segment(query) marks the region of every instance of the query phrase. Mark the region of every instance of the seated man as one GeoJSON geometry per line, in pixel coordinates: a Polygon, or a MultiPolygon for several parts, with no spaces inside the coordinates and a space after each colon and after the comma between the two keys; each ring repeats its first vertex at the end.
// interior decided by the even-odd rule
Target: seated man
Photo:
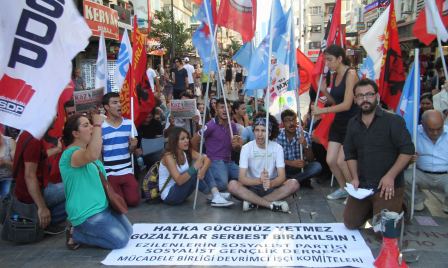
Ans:
{"type": "Polygon", "coordinates": [[[302,187],[311,187],[310,179],[315,176],[319,175],[322,169],[320,163],[316,161],[306,161],[309,160],[314,160],[313,153],[311,147],[311,142],[308,134],[297,127],[297,116],[295,112],[289,109],[281,112],[281,119],[285,128],[280,130],[280,134],[277,138],[277,142],[283,147],[286,169],[286,177],[296,179],[302,187]],[[302,144],[304,160],[302,160],[300,156],[300,144],[302,144]]]}
{"type": "Polygon", "coordinates": [[[295,193],[299,188],[299,183],[293,179],[286,179],[285,174],[285,166],[282,146],[272,140],[276,137],[278,130],[278,124],[273,116],[269,116],[269,121],[267,124],[265,116],[261,114],[254,119],[254,126],[255,140],[248,143],[243,146],[241,151],[240,158],[239,179],[230,181],[228,187],[229,192],[243,200],[243,211],[247,211],[258,206],[266,207],[274,211],[289,212],[289,207],[287,201],[279,201],[295,193]],[[267,166],[265,161],[266,147],[265,141],[266,131],[269,131],[269,142],[267,148],[267,166]]]}
{"type": "Polygon", "coordinates": [[[43,185],[44,181],[44,175],[49,175],[45,172],[46,166],[46,158],[42,141],[36,139],[29,133],[25,131],[19,135],[13,165],[13,175],[16,182],[14,194],[18,201],[28,204],[35,204],[37,208],[37,214],[39,222],[41,228],[45,229],[52,225],[51,231],[48,229],[48,234],[58,233],[63,230],[57,224],[65,221],[66,217],[65,208],[65,198],[57,198],[55,196],[64,196],[63,188],[58,187],[50,190],[44,189],[43,185]],[[55,198],[59,200],[54,202],[55,198]]]}
{"type": "MultiPolygon", "coordinates": [[[[418,126],[416,150],[417,154],[416,186],[414,210],[419,211],[424,210],[424,196],[420,189],[437,190],[443,192],[445,197],[443,208],[444,213],[448,213],[448,130],[444,123],[442,113],[436,110],[428,110],[423,113],[422,118],[422,125],[418,126]]],[[[407,200],[411,201],[412,181],[412,168],[405,171],[406,189],[406,196],[407,200]]]]}
{"type": "Polygon", "coordinates": [[[403,205],[404,185],[403,169],[407,166],[414,153],[414,146],[404,121],[400,116],[383,110],[379,105],[378,87],[374,81],[367,79],[362,79],[354,85],[355,103],[361,108],[360,112],[350,119],[348,125],[343,147],[346,159],[352,178],[351,184],[357,189],[358,187],[370,189],[374,189],[375,193],[361,200],[349,195],[344,212],[344,225],[349,229],[358,229],[370,218],[384,209],[400,213],[403,205]]]}

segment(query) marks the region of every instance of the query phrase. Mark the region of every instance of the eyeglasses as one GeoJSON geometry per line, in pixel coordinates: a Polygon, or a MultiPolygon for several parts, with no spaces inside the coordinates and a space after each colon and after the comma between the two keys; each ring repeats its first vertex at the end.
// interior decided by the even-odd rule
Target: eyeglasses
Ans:
{"type": "Polygon", "coordinates": [[[369,93],[361,94],[357,94],[354,96],[358,99],[363,99],[365,98],[370,99],[372,98],[377,94],[373,92],[367,92],[369,93]]]}

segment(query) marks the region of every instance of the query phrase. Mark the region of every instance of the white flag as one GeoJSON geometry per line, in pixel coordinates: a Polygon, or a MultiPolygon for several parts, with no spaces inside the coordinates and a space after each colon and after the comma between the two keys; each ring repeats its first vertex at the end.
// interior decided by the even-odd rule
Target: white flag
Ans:
{"type": "Polygon", "coordinates": [[[0,53],[1,57],[0,64],[0,123],[19,129],[25,130],[37,138],[41,138],[52,122],[56,114],[56,107],[60,95],[70,80],[72,68],[72,59],[87,46],[91,31],[72,1],[22,1],[0,0],[0,53]]]}
{"type": "Polygon", "coordinates": [[[100,36],[98,52],[98,56],[96,64],[95,85],[95,89],[103,88],[104,90],[104,94],[105,94],[111,90],[108,87],[108,83],[107,56],[107,52],[105,42],[104,34],[101,30],[101,36],[100,36]]]}
{"type": "Polygon", "coordinates": [[[126,30],[125,29],[122,39],[116,64],[115,77],[116,85],[120,91],[126,77],[129,68],[132,57],[132,47],[126,30]]]}
{"type": "Polygon", "coordinates": [[[361,43],[368,55],[373,61],[375,74],[375,79],[379,79],[381,68],[384,49],[384,43],[386,28],[388,23],[390,6],[389,5],[371,27],[367,33],[361,38],[361,43]]]}
{"type": "Polygon", "coordinates": [[[425,0],[425,6],[426,24],[427,32],[435,35],[439,36],[442,41],[446,42],[448,39],[448,33],[443,23],[439,13],[438,9],[434,0],[425,0]]]}

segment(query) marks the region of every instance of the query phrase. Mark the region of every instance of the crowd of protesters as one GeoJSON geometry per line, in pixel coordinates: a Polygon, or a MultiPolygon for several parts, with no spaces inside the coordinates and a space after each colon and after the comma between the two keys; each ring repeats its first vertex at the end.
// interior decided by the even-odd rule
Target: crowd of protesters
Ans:
{"type": "MultiPolygon", "coordinates": [[[[136,127],[132,121],[123,117],[118,93],[109,93],[103,96],[102,105],[105,111],[105,116],[96,113],[86,114],[75,113],[72,100],[66,104],[66,121],[62,139],[48,137],[38,141],[25,131],[18,136],[0,135],[0,197],[7,196],[11,187],[13,196],[21,202],[36,205],[39,226],[51,235],[65,230],[68,248],[76,249],[83,244],[110,249],[121,248],[126,245],[132,232],[132,227],[126,216],[110,209],[101,181],[104,176],[129,207],[141,205],[140,181],[148,168],[160,160],[158,169],[160,197],[163,203],[175,206],[186,201],[198,185],[212,207],[234,207],[236,199],[242,201],[242,210],[247,211],[261,207],[275,211],[290,212],[286,199],[303,187],[312,187],[311,178],[318,178],[319,183],[334,174],[339,184],[338,190],[328,195],[328,199],[347,198],[346,183],[351,182],[357,187],[372,187],[379,190],[364,203],[349,197],[343,223],[349,228],[357,228],[374,213],[384,208],[399,212],[405,195],[404,182],[410,182],[409,175],[403,176],[403,171],[412,156],[421,174],[417,181],[418,188],[440,188],[448,196],[447,172],[448,160],[448,134],[443,122],[447,112],[447,88],[440,68],[422,93],[420,117],[422,125],[418,132],[422,141],[416,145],[416,152],[401,118],[380,108],[376,82],[359,78],[346,59],[344,49],[333,45],[325,50],[326,64],[332,72],[323,82],[322,91],[326,98],[325,107],[312,109],[315,99],[312,95],[309,114],[302,117],[295,111],[288,109],[281,113],[279,123],[273,115],[267,116],[262,100],[247,96],[241,91],[248,71],[231,61],[223,62],[219,74],[204,74],[199,63],[192,65],[189,58],[177,58],[170,64],[153,68],[150,63],[147,73],[157,103],[141,125],[136,127]],[[315,127],[324,113],[336,113],[335,119],[330,129],[328,151],[308,133],[311,115],[315,117],[315,127]],[[195,99],[198,107],[191,118],[176,118],[170,111],[171,100],[184,100],[195,99]],[[159,139],[165,140],[161,150],[146,154],[145,142],[159,139]],[[378,163],[374,162],[382,158],[381,169],[374,170],[378,163]],[[366,172],[379,175],[372,179],[366,172]],[[234,99],[222,98],[233,93],[234,99]],[[224,87],[219,95],[221,81],[224,87]]],[[[85,85],[77,68],[75,78],[77,90],[83,90],[85,85]]],[[[416,209],[424,209],[423,198],[420,194],[416,209]]],[[[448,197],[443,208],[448,214],[448,197]]]]}

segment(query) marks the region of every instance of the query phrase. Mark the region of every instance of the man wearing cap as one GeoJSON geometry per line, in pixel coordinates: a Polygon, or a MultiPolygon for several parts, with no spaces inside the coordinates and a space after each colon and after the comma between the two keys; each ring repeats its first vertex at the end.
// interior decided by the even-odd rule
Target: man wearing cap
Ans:
{"type": "Polygon", "coordinates": [[[187,72],[188,76],[188,89],[191,90],[191,93],[194,93],[194,80],[193,75],[195,71],[194,67],[189,63],[189,59],[190,58],[186,57],[184,59],[184,68],[187,72]]]}
{"type": "MultiPolygon", "coordinates": [[[[444,125],[443,115],[440,111],[434,110],[426,110],[422,116],[422,125],[418,125],[417,136],[416,152],[417,159],[416,163],[417,167],[416,174],[416,186],[414,211],[423,211],[425,197],[421,190],[426,189],[443,192],[444,196],[443,211],[448,214],[448,130],[444,125]]],[[[405,171],[405,180],[407,185],[406,190],[406,199],[410,201],[411,197],[412,181],[412,168],[405,171]]]]}
{"type": "Polygon", "coordinates": [[[286,179],[285,172],[285,166],[283,148],[273,140],[277,135],[279,130],[277,121],[273,116],[269,116],[268,123],[264,114],[259,114],[254,121],[254,125],[255,140],[249,142],[242,147],[240,156],[239,169],[239,179],[230,181],[228,187],[230,193],[243,200],[243,211],[247,211],[261,206],[269,209],[273,211],[289,212],[289,206],[287,202],[282,200],[294,193],[299,189],[299,183],[294,179],[286,179]],[[266,131],[268,131],[269,139],[267,146],[265,141],[266,131]]]}

